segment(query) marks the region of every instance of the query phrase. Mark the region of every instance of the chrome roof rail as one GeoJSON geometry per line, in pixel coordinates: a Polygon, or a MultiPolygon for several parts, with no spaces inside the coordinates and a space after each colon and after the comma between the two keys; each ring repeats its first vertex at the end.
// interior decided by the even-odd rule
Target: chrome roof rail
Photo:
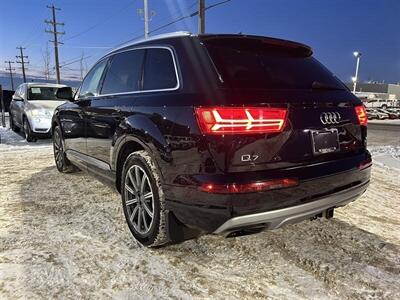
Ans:
{"type": "Polygon", "coordinates": [[[124,48],[145,42],[150,41],[162,39],[174,37],[186,36],[190,36],[191,34],[190,32],[184,31],[177,31],[179,32],[174,32],[162,34],[157,35],[146,38],[143,38],[126,42],[117,46],[117,47],[110,51],[106,54],[104,55],[106,56],[109,54],[124,48]]]}

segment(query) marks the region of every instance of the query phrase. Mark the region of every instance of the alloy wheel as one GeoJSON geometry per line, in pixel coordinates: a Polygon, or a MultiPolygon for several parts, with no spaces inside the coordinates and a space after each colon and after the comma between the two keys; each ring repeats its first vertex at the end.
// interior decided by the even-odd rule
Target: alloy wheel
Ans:
{"type": "Polygon", "coordinates": [[[124,189],[125,199],[125,203],[129,217],[129,221],[137,232],[142,235],[145,235],[149,233],[153,223],[154,217],[154,196],[149,178],[143,168],[137,165],[132,165],[129,169],[126,174],[124,189]]]}

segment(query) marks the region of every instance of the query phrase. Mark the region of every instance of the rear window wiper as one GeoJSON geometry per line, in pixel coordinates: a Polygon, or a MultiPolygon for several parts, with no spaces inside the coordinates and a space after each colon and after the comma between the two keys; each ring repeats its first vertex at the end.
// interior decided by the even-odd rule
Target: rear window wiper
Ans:
{"type": "Polygon", "coordinates": [[[346,90],[344,89],[346,88],[335,85],[327,83],[317,81],[313,81],[312,85],[311,86],[312,89],[317,89],[334,90],[346,90]]]}

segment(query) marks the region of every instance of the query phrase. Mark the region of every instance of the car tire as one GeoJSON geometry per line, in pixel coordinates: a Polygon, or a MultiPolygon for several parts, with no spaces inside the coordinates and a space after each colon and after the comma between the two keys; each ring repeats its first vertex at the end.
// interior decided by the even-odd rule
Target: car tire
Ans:
{"type": "Polygon", "coordinates": [[[9,122],[11,130],[15,132],[19,132],[20,130],[20,128],[19,127],[15,125],[13,118],[13,116],[10,112],[9,117],[9,122]]]}
{"type": "Polygon", "coordinates": [[[34,136],[33,138],[33,133],[31,129],[31,127],[27,118],[25,116],[23,119],[23,126],[25,137],[27,142],[36,142],[37,139],[34,136]]]}
{"type": "Polygon", "coordinates": [[[78,170],[68,159],[65,154],[64,142],[63,141],[60,127],[56,126],[53,131],[53,150],[56,166],[58,171],[64,173],[70,173],[74,172],[78,170]]]}
{"type": "Polygon", "coordinates": [[[124,164],[121,177],[121,190],[122,202],[124,214],[130,230],[137,242],[147,247],[157,247],[169,243],[167,223],[167,212],[165,208],[165,199],[163,190],[160,179],[160,173],[152,158],[146,151],[138,151],[130,154],[127,158],[124,164]]]}

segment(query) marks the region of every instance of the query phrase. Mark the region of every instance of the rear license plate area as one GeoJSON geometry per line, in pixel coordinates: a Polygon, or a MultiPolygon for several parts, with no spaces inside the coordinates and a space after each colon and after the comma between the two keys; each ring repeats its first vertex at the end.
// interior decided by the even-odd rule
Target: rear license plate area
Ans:
{"type": "Polygon", "coordinates": [[[316,155],[335,152],[340,150],[340,148],[338,136],[338,130],[334,128],[333,129],[313,130],[310,131],[312,144],[313,154],[316,155]]]}

